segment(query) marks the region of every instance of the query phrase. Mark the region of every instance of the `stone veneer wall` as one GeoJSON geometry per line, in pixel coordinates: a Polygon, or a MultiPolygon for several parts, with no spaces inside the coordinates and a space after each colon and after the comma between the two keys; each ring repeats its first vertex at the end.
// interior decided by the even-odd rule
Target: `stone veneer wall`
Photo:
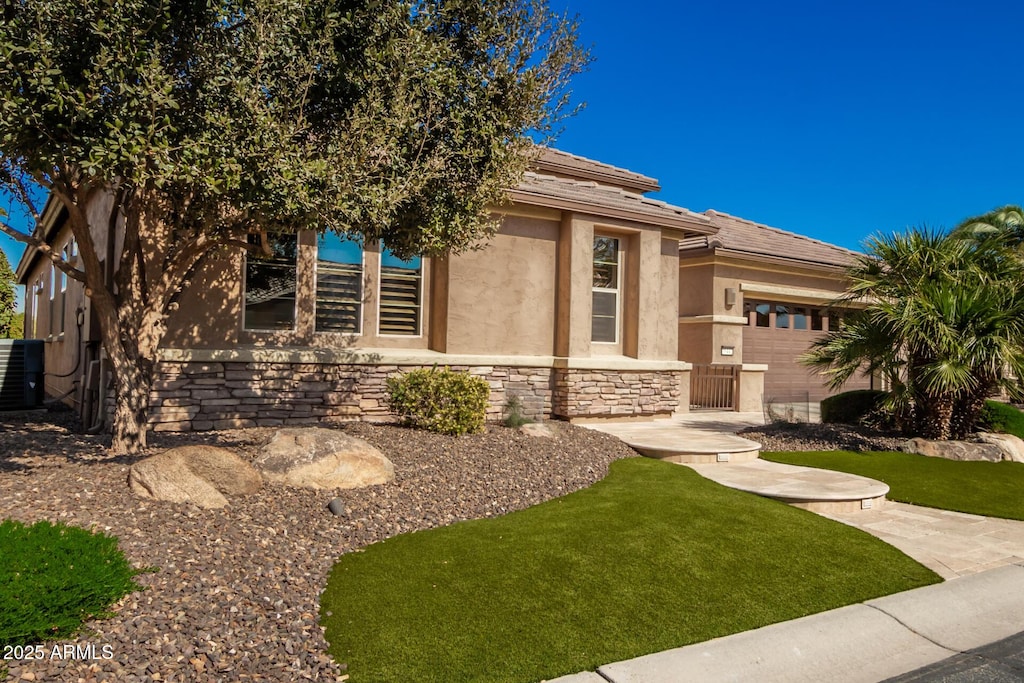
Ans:
{"type": "MultiPolygon", "coordinates": [[[[308,363],[230,362],[164,362],[158,365],[158,377],[152,393],[150,421],[156,431],[191,431],[309,423],[318,421],[387,420],[392,418],[386,406],[386,378],[421,366],[308,363]]],[[[506,398],[513,394],[520,396],[526,416],[537,419],[552,413],[552,371],[548,368],[450,366],[452,370],[468,371],[487,380],[491,389],[488,419],[495,421],[502,419],[506,398]]]]}
{"type": "Polygon", "coordinates": [[[648,417],[670,414],[678,410],[681,393],[680,389],[683,373],[676,371],[627,372],[583,369],[556,370],[554,403],[556,416],[568,418],[588,418],[634,416],[648,417]]]}
{"type": "MultiPolygon", "coordinates": [[[[162,362],[158,366],[158,377],[151,396],[151,422],[157,431],[191,431],[310,423],[320,421],[393,420],[386,406],[386,378],[423,366],[310,363],[237,362],[162,362]]],[[[536,419],[553,416],[565,418],[587,417],[648,416],[673,413],[679,406],[680,372],[664,371],[634,373],[603,370],[575,370],[497,366],[450,366],[452,370],[466,371],[486,379],[491,389],[487,418],[494,422],[503,419],[505,402],[510,395],[519,395],[525,416],[536,419]]]]}

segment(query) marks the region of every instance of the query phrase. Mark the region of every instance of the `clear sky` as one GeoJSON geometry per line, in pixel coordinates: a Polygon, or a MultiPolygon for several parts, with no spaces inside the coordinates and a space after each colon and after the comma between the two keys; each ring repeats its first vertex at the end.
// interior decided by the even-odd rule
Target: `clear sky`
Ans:
{"type": "MultiPolygon", "coordinates": [[[[574,91],[588,107],[567,123],[558,148],[656,177],[664,187],[658,198],[699,212],[711,208],[853,248],[871,233],[921,225],[949,228],[963,219],[1001,205],[1024,202],[1024,67],[1018,34],[1024,23],[1024,2],[988,0],[833,0],[648,0],[630,3],[608,0],[551,0],[552,7],[581,15],[583,43],[591,45],[596,63],[575,82],[574,91]]],[[[0,243],[15,266],[22,248],[1,235],[0,243]]]]}
{"type": "Polygon", "coordinates": [[[592,45],[596,61],[573,88],[588,107],[567,125],[557,147],[658,178],[664,188],[656,197],[695,211],[714,209],[856,249],[868,234],[924,224],[946,228],[1000,205],[1024,203],[1024,58],[1017,33],[1024,24],[1024,2],[987,0],[813,0],[648,0],[630,3],[607,0],[552,0],[552,5],[580,14],[584,42],[592,45]]]}

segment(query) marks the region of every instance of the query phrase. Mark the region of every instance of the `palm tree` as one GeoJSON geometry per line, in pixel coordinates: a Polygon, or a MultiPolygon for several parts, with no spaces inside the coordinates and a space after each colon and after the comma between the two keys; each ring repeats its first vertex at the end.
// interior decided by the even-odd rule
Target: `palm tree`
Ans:
{"type": "Polygon", "coordinates": [[[947,234],[917,228],[904,233],[870,238],[866,253],[848,271],[850,286],[842,301],[866,300],[866,307],[819,341],[801,358],[805,364],[822,369],[835,389],[858,371],[876,372],[887,378],[892,388],[887,404],[906,431],[937,439],[960,438],[974,430],[987,397],[1002,387],[1013,395],[1019,390],[1009,375],[1023,376],[1024,366],[1024,259],[1016,258],[1017,233],[1011,230],[975,231],[966,229],[947,234]]]}

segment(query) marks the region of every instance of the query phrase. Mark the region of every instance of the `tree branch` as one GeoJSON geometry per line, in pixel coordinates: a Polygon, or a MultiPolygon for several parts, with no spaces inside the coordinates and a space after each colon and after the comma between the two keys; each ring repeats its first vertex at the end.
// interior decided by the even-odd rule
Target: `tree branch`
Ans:
{"type": "Polygon", "coordinates": [[[35,248],[49,260],[60,270],[79,282],[86,283],[85,274],[65,261],[60,254],[54,250],[52,246],[43,241],[15,229],[5,222],[0,221],[0,231],[19,241],[35,248]]]}

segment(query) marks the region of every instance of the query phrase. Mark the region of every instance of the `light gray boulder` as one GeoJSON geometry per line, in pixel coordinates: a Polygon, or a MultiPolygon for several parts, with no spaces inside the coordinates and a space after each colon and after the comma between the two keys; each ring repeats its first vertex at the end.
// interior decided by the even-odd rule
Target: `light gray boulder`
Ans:
{"type": "Polygon", "coordinates": [[[253,466],[230,450],[212,446],[196,445],[174,448],[140,461],[131,467],[129,473],[129,485],[132,491],[140,497],[179,503],[189,502],[204,508],[220,508],[228,504],[227,495],[248,495],[259,491],[262,485],[262,479],[259,473],[253,466]]]}
{"type": "Polygon", "coordinates": [[[981,461],[998,462],[1003,459],[1002,450],[995,444],[964,441],[955,441],[929,440],[921,438],[913,438],[908,441],[904,450],[910,452],[928,456],[960,461],[981,461]]]}
{"type": "Polygon", "coordinates": [[[387,483],[395,479],[394,466],[380,451],[365,441],[334,430],[314,427],[310,428],[287,428],[278,430],[256,458],[255,463],[267,481],[294,487],[316,489],[347,489],[387,483]]]}
{"type": "Polygon", "coordinates": [[[977,437],[983,442],[994,445],[1002,451],[1002,459],[1005,460],[1020,463],[1024,463],[1024,440],[1014,435],[980,432],[977,437]]]}

